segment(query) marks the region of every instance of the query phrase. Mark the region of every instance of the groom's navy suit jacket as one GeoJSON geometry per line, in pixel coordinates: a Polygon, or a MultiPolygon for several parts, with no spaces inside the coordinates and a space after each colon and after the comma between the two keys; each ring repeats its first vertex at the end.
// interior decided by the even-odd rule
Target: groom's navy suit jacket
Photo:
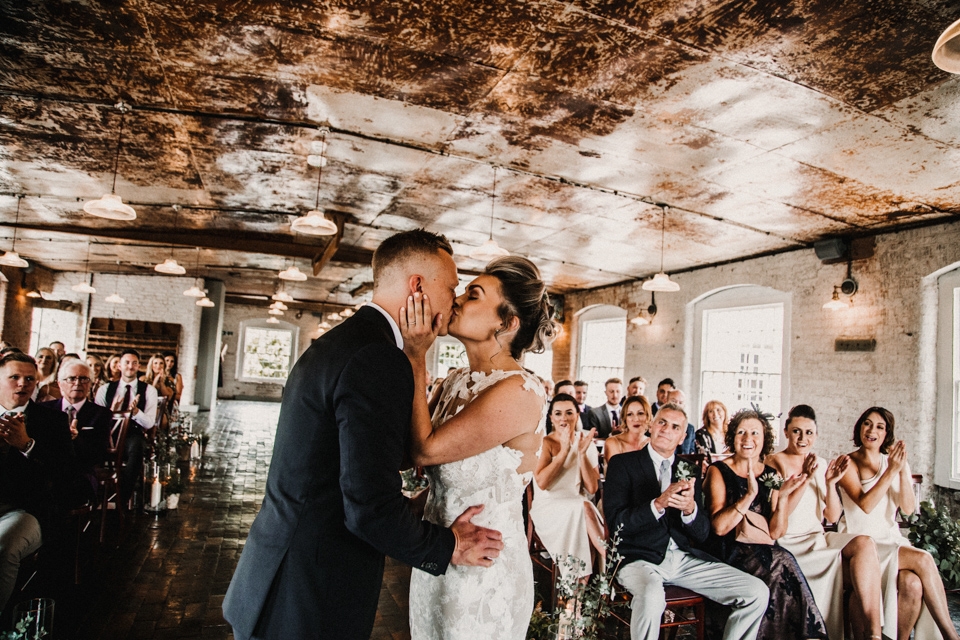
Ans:
{"type": "Polygon", "coordinates": [[[264,502],[252,526],[223,605],[224,614],[238,640],[252,637],[293,639],[326,638],[368,640],[373,626],[386,554],[435,575],[444,573],[455,548],[453,532],[418,519],[409,509],[401,493],[400,469],[408,443],[414,386],[412,367],[397,345],[389,323],[374,307],[362,307],[356,314],[314,342],[296,362],[285,386],[264,502]]]}
{"type": "MultiPolygon", "coordinates": [[[[664,515],[658,519],[654,516],[650,503],[662,493],[648,445],[640,450],[616,455],[609,460],[604,486],[604,513],[611,533],[620,528],[621,541],[618,549],[625,563],[643,560],[659,565],[664,560],[670,537],[674,540],[679,548],[705,560],[715,560],[711,556],[694,548],[706,540],[710,530],[710,523],[703,507],[701,482],[698,468],[696,472],[695,495],[697,514],[693,521],[688,524],[682,523],[680,510],[673,508],[667,508],[664,515]]],[[[675,458],[671,472],[675,482],[679,458],[675,458]]]]}

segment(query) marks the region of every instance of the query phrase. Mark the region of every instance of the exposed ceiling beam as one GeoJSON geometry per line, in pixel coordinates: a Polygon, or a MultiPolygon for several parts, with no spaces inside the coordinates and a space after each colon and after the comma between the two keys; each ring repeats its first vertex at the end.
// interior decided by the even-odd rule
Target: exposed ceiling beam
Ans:
{"type": "Polygon", "coordinates": [[[314,258],[312,263],[313,275],[316,277],[336,253],[342,239],[344,220],[344,216],[330,213],[325,214],[334,220],[337,226],[337,230],[336,234],[332,236],[323,252],[314,258]]]}

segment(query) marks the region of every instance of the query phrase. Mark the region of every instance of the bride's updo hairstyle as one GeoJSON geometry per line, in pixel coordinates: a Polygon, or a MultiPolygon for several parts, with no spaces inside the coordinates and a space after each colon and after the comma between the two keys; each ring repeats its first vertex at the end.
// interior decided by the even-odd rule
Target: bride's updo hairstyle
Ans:
{"type": "Polygon", "coordinates": [[[508,346],[512,357],[518,360],[526,350],[541,354],[558,333],[559,328],[552,319],[553,308],[549,301],[545,285],[535,264],[525,258],[518,256],[507,256],[490,261],[483,272],[499,280],[501,293],[504,301],[497,312],[506,327],[514,316],[519,319],[520,325],[508,346]]]}

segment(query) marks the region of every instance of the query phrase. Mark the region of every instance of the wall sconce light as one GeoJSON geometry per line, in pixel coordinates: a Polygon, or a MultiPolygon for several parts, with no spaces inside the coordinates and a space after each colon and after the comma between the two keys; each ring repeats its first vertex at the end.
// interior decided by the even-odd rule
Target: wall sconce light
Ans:
{"type": "Polygon", "coordinates": [[[631,324],[639,326],[645,326],[651,324],[658,311],[655,301],[655,292],[651,291],[651,303],[645,310],[641,310],[640,314],[636,317],[630,320],[631,324]]]}
{"type": "Polygon", "coordinates": [[[823,305],[823,309],[835,311],[842,309],[849,308],[854,305],[854,297],[858,290],[858,283],[852,276],[852,260],[848,259],[847,268],[847,275],[840,285],[835,285],[831,299],[823,305]],[[842,300],[840,294],[848,296],[849,300],[842,300]]]}

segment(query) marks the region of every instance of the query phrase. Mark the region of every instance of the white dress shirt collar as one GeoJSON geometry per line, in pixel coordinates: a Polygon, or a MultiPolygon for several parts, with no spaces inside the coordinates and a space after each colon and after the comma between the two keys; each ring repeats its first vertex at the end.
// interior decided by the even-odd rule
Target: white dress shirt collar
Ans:
{"type": "Polygon", "coordinates": [[[61,402],[62,406],[62,411],[65,412],[69,406],[73,406],[78,413],[84,405],[87,399],[83,399],[77,403],[72,405],[65,399],[67,398],[62,398],[61,402]]]}
{"type": "Polygon", "coordinates": [[[364,306],[369,306],[375,309],[385,317],[389,323],[395,338],[397,348],[402,350],[404,345],[400,329],[396,320],[385,310],[374,302],[367,302],[364,306]]]}
{"type": "Polygon", "coordinates": [[[14,408],[9,409],[2,405],[0,405],[0,409],[3,409],[3,413],[24,413],[27,404],[25,404],[14,408]]]}

